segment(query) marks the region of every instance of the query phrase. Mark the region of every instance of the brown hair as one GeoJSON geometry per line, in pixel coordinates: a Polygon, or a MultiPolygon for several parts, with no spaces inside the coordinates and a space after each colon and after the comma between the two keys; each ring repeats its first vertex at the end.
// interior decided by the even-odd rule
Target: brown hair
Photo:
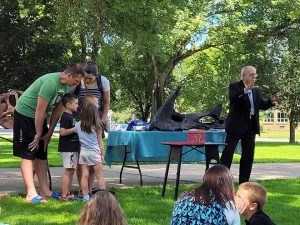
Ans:
{"type": "Polygon", "coordinates": [[[262,210],[267,200],[267,192],[265,188],[260,184],[255,182],[247,182],[240,184],[238,189],[241,190],[246,190],[248,193],[248,198],[251,203],[256,203],[257,205],[257,210],[260,211],[262,210]]]}
{"type": "Polygon", "coordinates": [[[78,225],[125,225],[126,222],[119,204],[114,195],[107,191],[98,191],[90,200],[85,206],[78,220],[78,225]]]}
{"type": "Polygon", "coordinates": [[[87,133],[91,133],[93,127],[95,128],[97,132],[99,132],[101,128],[100,127],[100,120],[97,107],[93,104],[88,102],[85,102],[82,106],[80,113],[79,118],[81,122],[80,126],[82,131],[86,132],[87,133]]]}
{"type": "Polygon", "coordinates": [[[222,165],[215,165],[206,171],[204,176],[202,185],[195,190],[195,201],[201,204],[208,205],[212,204],[212,195],[218,203],[225,207],[226,207],[226,203],[230,201],[234,202],[234,192],[233,177],[229,170],[226,166],[222,165]]]}
{"type": "Polygon", "coordinates": [[[92,61],[88,61],[88,63],[87,61],[83,67],[84,71],[88,74],[92,74],[96,76],[99,74],[99,71],[96,63],[92,61]]]}
{"type": "Polygon", "coordinates": [[[86,104],[92,103],[91,99],[92,100],[93,99],[97,99],[98,100],[97,96],[89,93],[88,93],[84,96],[83,103],[84,104],[88,103],[86,104]]]}
{"type": "Polygon", "coordinates": [[[83,77],[85,76],[85,72],[82,66],[79,64],[74,63],[74,64],[69,65],[64,71],[64,73],[69,74],[69,73],[72,74],[73,77],[78,77],[76,76],[81,75],[83,77]]]}

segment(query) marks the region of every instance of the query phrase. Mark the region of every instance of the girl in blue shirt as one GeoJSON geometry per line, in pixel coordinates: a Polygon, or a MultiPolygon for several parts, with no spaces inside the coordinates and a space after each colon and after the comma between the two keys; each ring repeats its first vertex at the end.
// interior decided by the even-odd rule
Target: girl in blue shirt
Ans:
{"type": "Polygon", "coordinates": [[[96,178],[100,189],[105,189],[105,183],[102,171],[102,164],[104,157],[104,149],[101,132],[100,124],[100,120],[97,107],[94,104],[86,102],[82,107],[80,114],[80,122],[75,124],[75,130],[79,137],[80,145],[80,151],[79,162],[81,170],[81,187],[83,195],[83,201],[87,201],[90,199],[89,192],[89,188],[88,184],[90,167],[92,167],[95,173],[96,178]]]}
{"type": "Polygon", "coordinates": [[[208,170],[204,176],[202,185],[195,189],[185,192],[176,203],[173,210],[171,222],[170,225],[182,225],[187,224],[194,225],[240,225],[240,216],[234,204],[234,193],[233,178],[228,168],[222,165],[216,165],[208,170]]]}

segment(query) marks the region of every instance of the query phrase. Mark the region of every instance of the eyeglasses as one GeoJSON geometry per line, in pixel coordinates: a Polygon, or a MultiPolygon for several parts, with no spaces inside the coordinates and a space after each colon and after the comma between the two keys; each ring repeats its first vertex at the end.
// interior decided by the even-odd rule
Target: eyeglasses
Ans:
{"type": "Polygon", "coordinates": [[[248,75],[255,78],[259,75],[257,73],[253,74],[255,73],[251,73],[248,75]]]}

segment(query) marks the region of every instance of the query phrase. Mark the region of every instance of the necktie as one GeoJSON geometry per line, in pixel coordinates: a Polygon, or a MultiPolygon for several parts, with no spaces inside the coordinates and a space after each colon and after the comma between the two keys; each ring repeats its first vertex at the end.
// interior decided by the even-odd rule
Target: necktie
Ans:
{"type": "Polygon", "coordinates": [[[250,114],[250,116],[255,114],[254,103],[253,102],[253,98],[252,91],[248,91],[248,93],[247,91],[248,95],[251,107],[250,114]]]}

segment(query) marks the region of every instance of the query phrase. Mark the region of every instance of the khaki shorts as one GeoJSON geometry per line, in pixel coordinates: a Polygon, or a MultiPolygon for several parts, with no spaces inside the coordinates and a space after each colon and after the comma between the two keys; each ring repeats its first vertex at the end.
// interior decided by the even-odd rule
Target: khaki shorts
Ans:
{"type": "Polygon", "coordinates": [[[79,156],[79,152],[61,152],[61,156],[63,163],[63,167],[66,168],[71,168],[76,169],[76,168],[78,164],[79,156]]]}

